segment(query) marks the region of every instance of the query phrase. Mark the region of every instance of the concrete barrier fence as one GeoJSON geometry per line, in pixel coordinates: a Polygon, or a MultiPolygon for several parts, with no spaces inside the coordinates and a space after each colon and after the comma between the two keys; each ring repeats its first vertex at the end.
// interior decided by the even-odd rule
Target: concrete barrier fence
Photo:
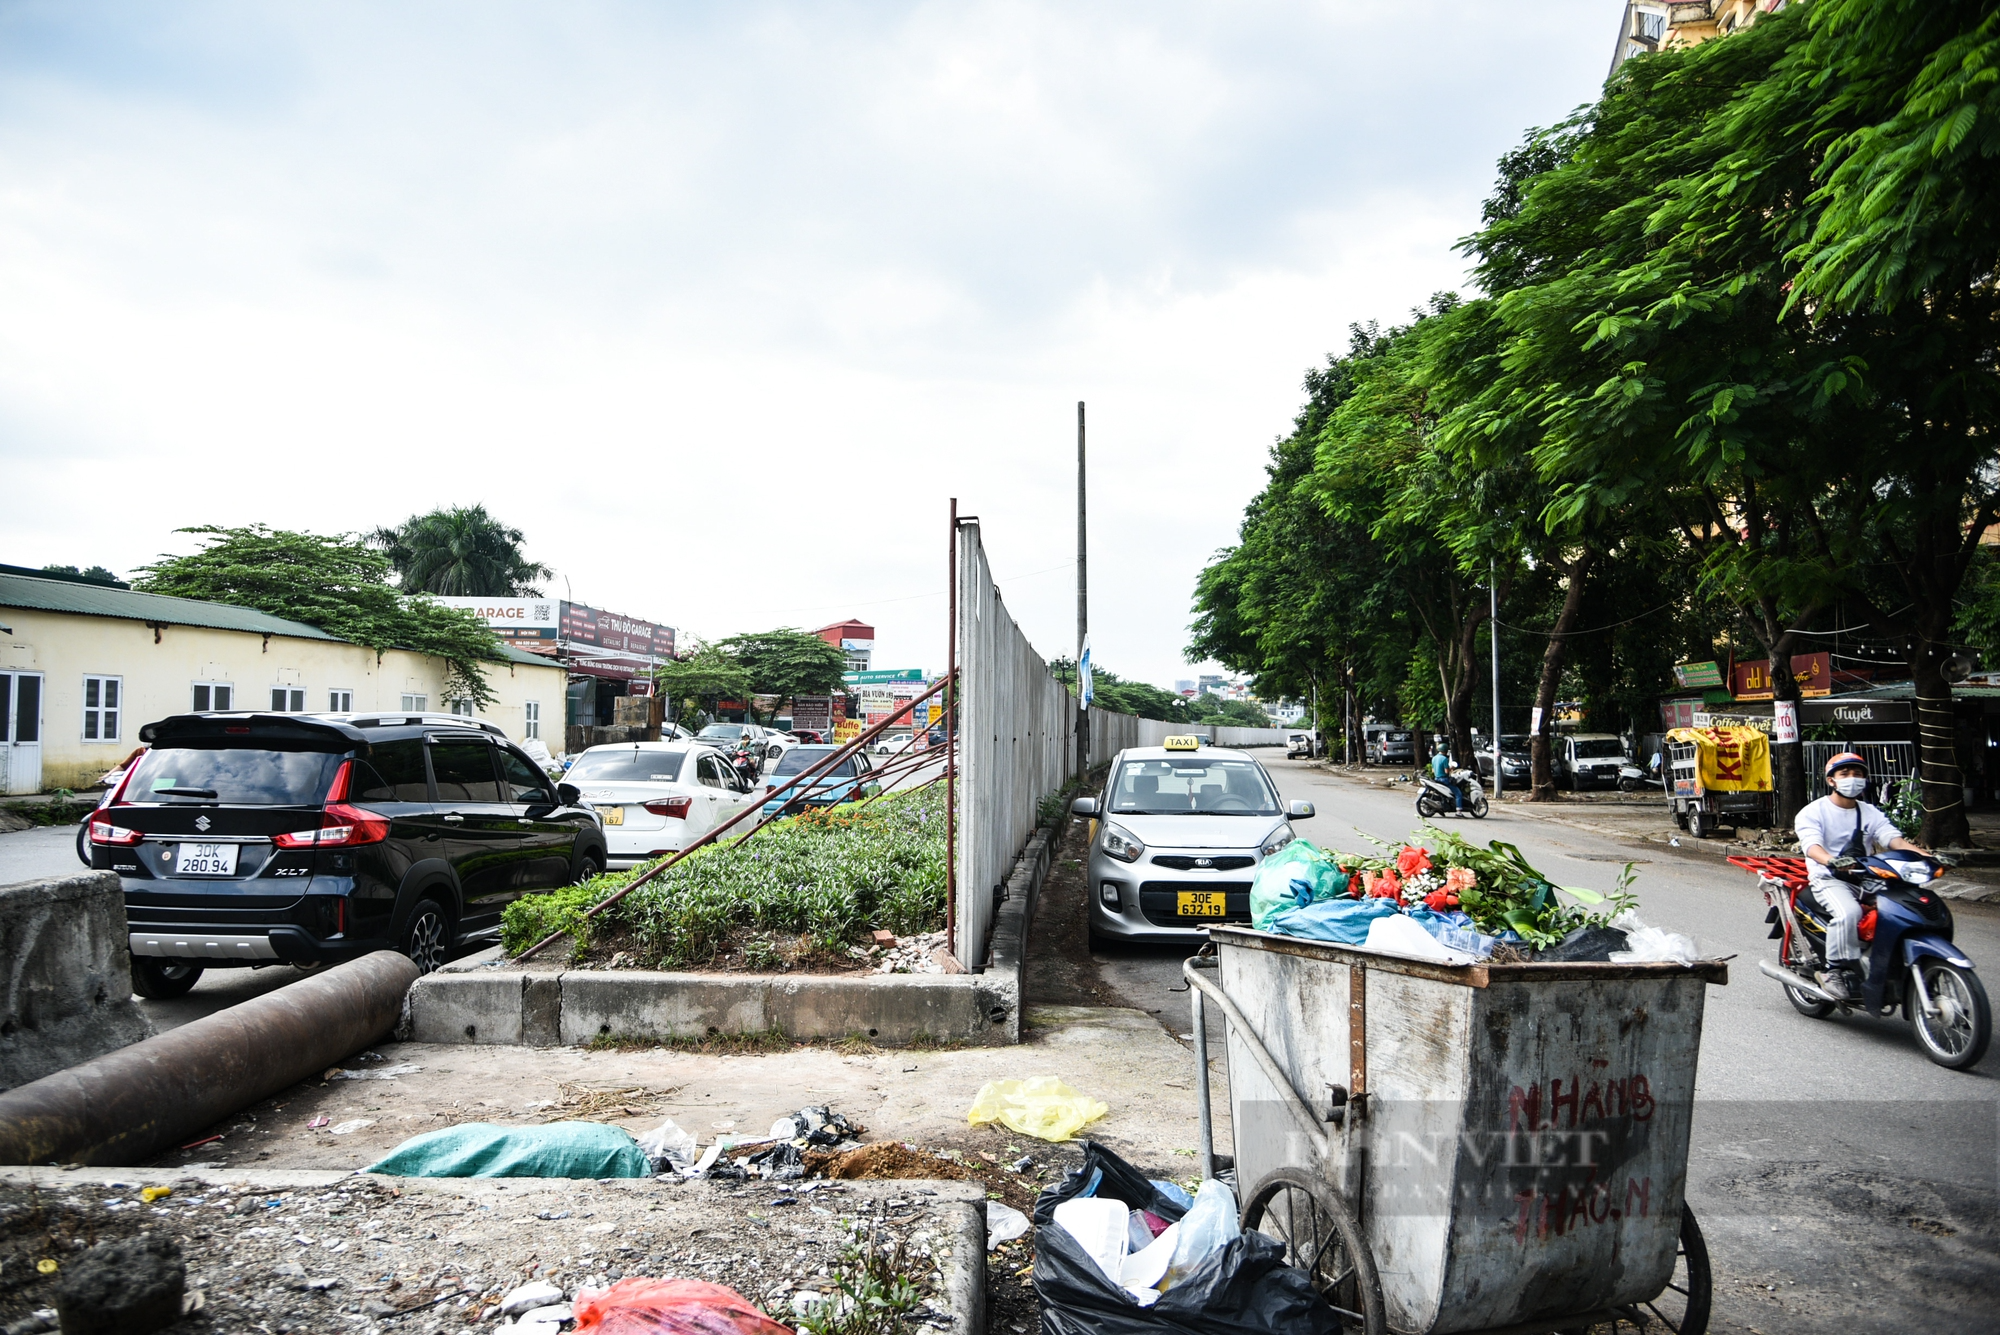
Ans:
{"type": "Polygon", "coordinates": [[[0,974],[5,980],[4,998],[0,1000],[0,1089],[9,1089],[152,1036],[152,1027],[133,999],[123,893],[118,876],[107,871],[33,880],[0,887],[0,974]]]}

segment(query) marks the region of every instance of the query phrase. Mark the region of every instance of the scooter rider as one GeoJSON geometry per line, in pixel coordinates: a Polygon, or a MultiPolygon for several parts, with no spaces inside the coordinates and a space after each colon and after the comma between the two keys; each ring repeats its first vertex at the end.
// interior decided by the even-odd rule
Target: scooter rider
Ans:
{"type": "Polygon", "coordinates": [[[1830,793],[1803,807],[1796,816],[1795,829],[1800,846],[1809,864],[1809,889],[1827,916],[1826,949],[1828,969],[1820,976],[1821,988],[1836,1001],[1849,1001],[1858,996],[1861,979],[1859,927],[1861,907],[1853,889],[1835,876],[1835,870],[1843,870],[1870,853],[1893,849],[1926,852],[1903,836],[1877,806],[1860,800],[1868,785],[1867,765],[1859,754],[1844,751],[1832,757],[1823,769],[1830,793]]]}
{"type": "Polygon", "coordinates": [[[1434,754],[1431,766],[1433,778],[1451,789],[1456,803],[1456,810],[1463,811],[1465,807],[1465,796],[1463,787],[1451,773],[1450,757],[1442,747],[1434,754]]]}

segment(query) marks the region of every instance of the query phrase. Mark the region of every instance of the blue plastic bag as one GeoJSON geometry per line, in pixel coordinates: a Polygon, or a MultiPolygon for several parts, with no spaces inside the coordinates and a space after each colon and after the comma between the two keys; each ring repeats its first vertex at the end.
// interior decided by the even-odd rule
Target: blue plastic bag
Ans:
{"type": "Polygon", "coordinates": [[[520,1127],[470,1123],[422,1134],[405,1141],[365,1172],[407,1177],[452,1177],[635,1178],[652,1176],[651,1164],[630,1134],[616,1126],[582,1121],[520,1127]]]}
{"type": "Polygon", "coordinates": [[[1379,897],[1357,900],[1341,897],[1277,912],[1262,926],[1262,930],[1339,944],[1358,945],[1366,941],[1369,925],[1375,919],[1396,913],[1397,909],[1391,900],[1379,897]]]}
{"type": "Polygon", "coordinates": [[[1251,896],[1252,925],[1260,930],[1271,930],[1267,924],[1275,914],[1335,898],[1346,893],[1349,877],[1325,853],[1305,839],[1294,839],[1261,863],[1252,885],[1251,896]]]}
{"type": "Polygon", "coordinates": [[[1468,914],[1456,909],[1440,914],[1421,907],[1412,907],[1407,914],[1443,945],[1479,959],[1489,959],[1499,938],[1479,933],[1468,914]]]}

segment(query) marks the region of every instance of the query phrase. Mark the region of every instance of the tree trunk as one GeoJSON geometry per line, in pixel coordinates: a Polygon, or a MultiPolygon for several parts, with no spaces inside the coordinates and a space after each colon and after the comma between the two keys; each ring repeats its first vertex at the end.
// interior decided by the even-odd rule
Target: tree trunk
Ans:
{"type": "MultiPolygon", "coordinates": [[[[1783,743],[1772,740],[1771,755],[1774,775],[1775,821],[1780,828],[1790,828],[1799,810],[1808,800],[1808,780],[1804,770],[1803,748],[1799,740],[1783,743]]],[[[1778,643],[1781,652],[1773,652],[1771,674],[1775,714],[1779,704],[1789,703],[1793,709],[1796,737],[1798,708],[1801,698],[1799,687],[1790,667],[1790,651],[1792,637],[1789,633],[1780,637],[1778,643]]]]}
{"type": "Polygon", "coordinates": [[[1447,700],[1447,728],[1454,760],[1461,766],[1475,769],[1470,710],[1477,673],[1474,668],[1478,629],[1487,621],[1487,609],[1479,608],[1470,615],[1460,627],[1456,655],[1456,671],[1447,700]]]}
{"type": "Polygon", "coordinates": [[[1563,605],[1546,647],[1536,698],[1536,722],[1531,739],[1531,785],[1528,801],[1556,801],[1560,797],[1554,781],[1550,736],[1553,726],[1553,712],[1566,652],[1566,641],[1581,610],[1586,574],[1593,560],[1593,553],[1586,547],[1577,557],[1563,565],[1567,583],[1563,605]]]}
{"type": "Polygon", "coordinates": [[[1943,673],[1947,650],[1942,635],[1920,634],[1914,639],[1910,659],[1915,695],[1915,717],[1924,811],[1923,825],[1915,841],[1927,847],[1966,847],[1972,843],[1963,798],[1964,781],[1956,753],[1956,731],[1951,688],[1943,673]]]}

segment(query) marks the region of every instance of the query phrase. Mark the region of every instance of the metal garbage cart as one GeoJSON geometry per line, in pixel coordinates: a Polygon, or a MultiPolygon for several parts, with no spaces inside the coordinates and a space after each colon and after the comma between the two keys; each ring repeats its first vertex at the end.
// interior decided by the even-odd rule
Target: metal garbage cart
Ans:
{"type": "Polygon", "coordinates": [[[1727,964],[1434,964],[1237,927],[1210,928],[1214,956],[1189,960],[1205,1178],[1215,1174],[1204,1001],[1224,1012],[1235,1174],[1244,1226],[1281,1240],[1351,1330],[1433,1333],[1574,1331],[1609,1322],[1694,1335],[1706,1329],[1712,1282],[1699,1229],[1683,1200],[1693,1091],[1707,984],[1727,982],[1727,964]]]}

